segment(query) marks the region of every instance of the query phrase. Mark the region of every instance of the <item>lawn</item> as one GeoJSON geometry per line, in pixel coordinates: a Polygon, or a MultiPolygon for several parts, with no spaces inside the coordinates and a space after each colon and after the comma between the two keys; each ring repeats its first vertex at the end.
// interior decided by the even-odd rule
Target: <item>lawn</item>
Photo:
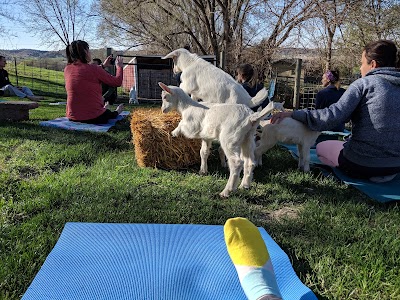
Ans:
{"type": "MultiPolygon", "coordinates": [[[[198,165],[183,171],[172,171],[138,167],[135,160],[128,118],[106,133],[88,133],[58,130],[39,126],[38,122],[65,115],[65,106],[48,106],[49,102],[65,101],[65,97],[49,95],[46,101],[41,102],[39,108],[31,111],[30,121],[0,123],[0,299],[20,299],[56,242],[66,222],[170,223],[223,224],[230,217],[240,216],[248,218],[258,226],[264,227],[289,256],[297,275],[321,299],[400,299],[400,209],[397,203],[383,205],[375,202],[355,189],[325,177],[317,170],[304,174],[296,170],[296,163],[287,152],[276,147],[263,156],[264,166],[256,169],[251,189],[238,191],[228,199],[219,199],[218,194],[225,186],[228,176],[227,170],[220,168],[216,151],[209,157],[210,175],[198,176],[198,165]]],[[[138,106],[126,106],[130,110],[135,110],[138,106]]]]}

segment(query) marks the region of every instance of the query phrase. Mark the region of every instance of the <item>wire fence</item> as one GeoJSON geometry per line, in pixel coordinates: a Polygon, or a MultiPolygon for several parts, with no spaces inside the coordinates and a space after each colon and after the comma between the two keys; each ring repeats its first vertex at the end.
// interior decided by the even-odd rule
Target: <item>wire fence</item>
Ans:
{"type": "Polygon", "coordinates": [[[19,86],[28,86],[35,94],[55,97],[60,98],[66,98],[65,83],[63,73],[62,71],[65,65],[65,63],[61,61],[55,61],[32,59],[28,59],[24,60],[19,60],[9,61],[7,65],[7,70],[12,84],[19,86]]]}
{"type": "MultiPolygon", "coordinates": [[[[63,72],[66,62],[61,60],[41,59],[25,59],[9,61],[6,67],[9,74],[10,80],[14,85],[23,86],[28,86],[35,94],[58,98],[66,98],[65,82],[63,72]]],[[[172,64],[163,64],[161,69],[160,64],[152,66],[148,62],[144,63],[129,61],[124,62],[124,81],[122,86],[117,89],[119,99],[129,99],[129,89],[134,85],[139,100],[161,101],[161,92],[157,83],[161,81],[167,84],[178,85],[178,82],[172,71],[172,64]]],[[[308,78],[302,78],[298,96],[299,102],[299,108],[307,108],[311,109],[315,108],[315,102],[316,94],[323,88],[320,82],[320,78],[308,78]]],[[[294,89],[294,77],[276,76],[275,94],[274,101],[285,101],[287,107],[293,107],[294,89]]],[[[342,79],[342,86],[345,88],[359,77],[356,76],[342,79]]],[[[128,61],[132,57],[127,57],[128,61]]]]}
{"type": "MultiPolygon", "coordinates": [[[[315,104],[316,96],[319,91],[324,88],[321,83],[321,78],[311,77],[307,77],[305,78],[301,78],[299,91],[298,96],[300,109],[306,108],[311,109],[315,109],[315,104]]],[[[285,101],[285,107],[292,108],[294,107],[293,98],[294,100],[294,94],[295,78],[291,76],[277,76],[276,81],[275,100],[280,102],[285,101]]],[[[341,78],[341,87],[346,88],[354,81],[360,77],[357,74],[352,77],[341,78]]]]}

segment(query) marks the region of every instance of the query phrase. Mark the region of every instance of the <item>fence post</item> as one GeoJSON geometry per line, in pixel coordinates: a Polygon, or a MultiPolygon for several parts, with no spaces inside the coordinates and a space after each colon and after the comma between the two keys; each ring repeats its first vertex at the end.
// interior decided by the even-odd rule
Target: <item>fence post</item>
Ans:
{"type": "MultiPolygon", "coordinates": [[[[115,67],[113,66],[111,67],[106,67],[106,70],[111,74],[115,76],[115,67]]],[[[107,57],[112,54],[112,48],[106,48],[106,57],[107,57]]]]}
{"type": "Polygon", "coordinates": [[[301,75],[302,59],[297,59],[296,63],[295,76],[294,94],[293,97],[293,107],[296,109],[300,108],[299,107],[299,99],[300,83],[301,75]]]}
{"type": "Polygon", "coordinates": [[[219,68],[223,70],[224,70],[225,64],[225,51],[221,51],[220,54],[219,68]]]}
{"type": "Polygon", "coordinates": [[[16,81],[16,85],[19,86],[18,77],[17,66],[16,57],[14,57],[14,61],[15,71],[16,81]]]}

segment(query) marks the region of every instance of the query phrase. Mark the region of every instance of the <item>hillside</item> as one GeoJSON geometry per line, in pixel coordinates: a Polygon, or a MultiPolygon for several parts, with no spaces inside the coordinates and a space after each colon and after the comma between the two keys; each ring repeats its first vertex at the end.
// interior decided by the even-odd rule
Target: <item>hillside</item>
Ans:
{"type": "MultiPolygon", "coordinates": [[[[48,51],[29,49],[7,50],[0,50],[0,55],[2,55],[9,59],[16,57],[17,59],[36,58],[65,58],[65,50],[52,51],[48,51]]],[[[291,58],[295,57],[306,58],[316,55],[316,50],[299,48],[282,48],[277,50],[276,55],[280,58],[291,58]]],[[[106,51],[104,47],[103,49],[91,49],[92,57],[99,57],[104,59],[106,55],[106,51]]],[[[123,54],[130,55],[142,55],[145,53],[138,53],[134,51],[128,51],[123,54]]]]}
{"type": "MultiPolygon", "coordinates": [[[[51,51],[38,50],[30,49],[6,50],[0,50],[0,55],[4,56],[10,60],[14,58],[21,59],[65,59],[65,50],[51,51]]],[[[101,48],[99,49],[90,49],[93,57],[97,57],[105,60],[106,54],[106,48],[101,48]]],[[[126,55],[133,55],[137,53],[130,51],[125,52],[126,55]]],[[[113,51],[117,53],[119,51],[113,51]]]]}
{"type": "Polygon", "coordinates": [[[0,55],[2,55],[6,57],[7,58],[15,58],[13,57],[20,58],[61,58],[65,57],[65,53],[63,50],[55,51],[48,51],[29,49],[20,49],[16,50],[0,50],[0,55]]]}

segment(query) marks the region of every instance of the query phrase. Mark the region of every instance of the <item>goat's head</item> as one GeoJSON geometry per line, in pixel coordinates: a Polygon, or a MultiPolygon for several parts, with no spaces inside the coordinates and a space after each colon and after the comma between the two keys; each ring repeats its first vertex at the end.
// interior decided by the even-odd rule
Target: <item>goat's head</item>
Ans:
{"type": "Polygon", "coordinates": [[[167,59],[171,58],[172,59],[174,64],[173,69],[173,71],[175,74],[183,71],[180,63],[179,62],[179,57],[183,54],[190,54],[190,53],[187,49],[183,48],[181,48],[173,51],[166,55],[167,56],[162,57],[162,59],[167,59]]]}
{"type": "Polygon", "coordinates": [[[162,113],[167,113],[177,108],[177,101],[172,90],[168,86],[161,82],[158,82],[159,85],[162,89],[163,90],[161,94],[162,98],[162,108],[161,106],[162,113]]]}

